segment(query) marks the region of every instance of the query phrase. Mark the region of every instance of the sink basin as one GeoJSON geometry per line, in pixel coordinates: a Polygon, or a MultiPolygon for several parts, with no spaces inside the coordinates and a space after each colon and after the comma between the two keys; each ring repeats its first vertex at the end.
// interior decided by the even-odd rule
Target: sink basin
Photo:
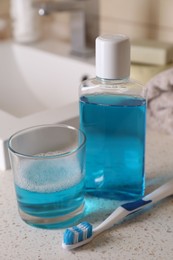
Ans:
{"type": "Polygon", "coordinates": [[[4,170],[10,167],[7,146],[7,142],[10,136],[17,131],[31,126],[48,123],[58,123],[65,122],[70,124],[71,120],[78,116],[78,88],[82,79],[86,76],[91,77],[95,76],[95,71],[94,66],[73,58],[54,54],[28,46],[24,46],[8,42],[0,43],[0,120],[1,124],[0,131],[0,170],[4,170]]]}

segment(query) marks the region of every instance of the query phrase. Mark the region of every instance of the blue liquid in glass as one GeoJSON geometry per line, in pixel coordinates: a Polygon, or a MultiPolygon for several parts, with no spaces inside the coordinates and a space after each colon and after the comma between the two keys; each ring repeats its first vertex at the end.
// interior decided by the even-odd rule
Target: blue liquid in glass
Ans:
{"type": "Polygon", "coordinates": [[[129,199],[139,197],[143,195],[145,186],[144,169],[145,136],[146,118],[146,103],[143,98],[130,96],[120,95],[99,94],[97,95],[90,95],[82,96],[80,100],[80,127],[85,133],[87,138],[86,147],[86,189],[89,193],[97,196],[115,199],[129,199]]]}
{"type": "Polygon", "coordinates": [[[31,225],[43,228],[61,228],[66,227],[71,225],[80,218],[83,212],[84,208],[84,180],[83,176],[80,172],[73,175],[72,171],[67,172],[60,168],[56,167],[56,163],[52,164],[48,163],[36,161],[36,162],[27,166],[23,165],[23,171],[19,173],[20,179],[17,180],[18,184],[19,185],[15,184],[17,198],[20,214],[24,221],[31,225]],[[77,213],[72,216],[70,214],[77,210],[77,213]],[[75,175],[78,177],[75,180],[75,175]],[[60,170],[65,172],[61,173],[60,170]]]}

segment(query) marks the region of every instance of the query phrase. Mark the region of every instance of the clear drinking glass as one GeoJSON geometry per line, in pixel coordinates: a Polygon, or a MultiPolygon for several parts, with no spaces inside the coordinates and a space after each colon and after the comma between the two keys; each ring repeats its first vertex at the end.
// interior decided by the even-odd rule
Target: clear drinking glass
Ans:
{"type": "Polygon", "coordinates": [[[22,219],[29,224],[37,227],[46,228],[61,228],[66,227],[72,224],[81,217],[84,210],[84,181],[85,175],[84,171],[85,157],[85,144],[86,140],[84,134],[76,128],[64,125],[43,125],[29,128],[18,132],[10,137],[8,145],[12,169],[13,170],[15,187],[18,205],[19,213],[22,219]]]}

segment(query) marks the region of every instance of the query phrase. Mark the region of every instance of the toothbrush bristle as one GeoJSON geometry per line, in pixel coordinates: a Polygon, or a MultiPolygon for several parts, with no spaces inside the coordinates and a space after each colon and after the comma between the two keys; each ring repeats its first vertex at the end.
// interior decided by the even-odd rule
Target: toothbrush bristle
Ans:
{"type": "Polygon", "coordinates": [[[86,222],[83,222],[78,225],[67,229],[66,230],[64,234],[64,244],[67,245],[72,245],[85,240],[91,237],[92,235],[92,225],[90,223],[86,222]]]}

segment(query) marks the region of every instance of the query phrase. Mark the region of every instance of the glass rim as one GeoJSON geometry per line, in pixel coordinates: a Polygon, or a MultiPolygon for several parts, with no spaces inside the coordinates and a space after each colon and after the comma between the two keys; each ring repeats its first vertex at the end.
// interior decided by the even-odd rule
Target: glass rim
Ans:
{"type": "Polygon", "coordinates": [[[61,158],[61,157],[70,155],[79,151],[86,143],[86,137],[83,131],[75,127],[64,124],[44,124],[40,125],[37,125],[23,129],[18,131],[12,135],[10,137],[8,140],[8,148],[10,151],[18,156],[26,158],[39,159],[48,159],[61,158]],[[32,155],[21,153],[12,148],[11,143],[14,138],[18,136],[18,135],[31,130],[42,128],[46,128],[49,127],[54,127],[70,129],[81,134],[83,138],[82,142],[73,149],[69,151],[60,153],[61,154],[47,155],[32,155]]]}

